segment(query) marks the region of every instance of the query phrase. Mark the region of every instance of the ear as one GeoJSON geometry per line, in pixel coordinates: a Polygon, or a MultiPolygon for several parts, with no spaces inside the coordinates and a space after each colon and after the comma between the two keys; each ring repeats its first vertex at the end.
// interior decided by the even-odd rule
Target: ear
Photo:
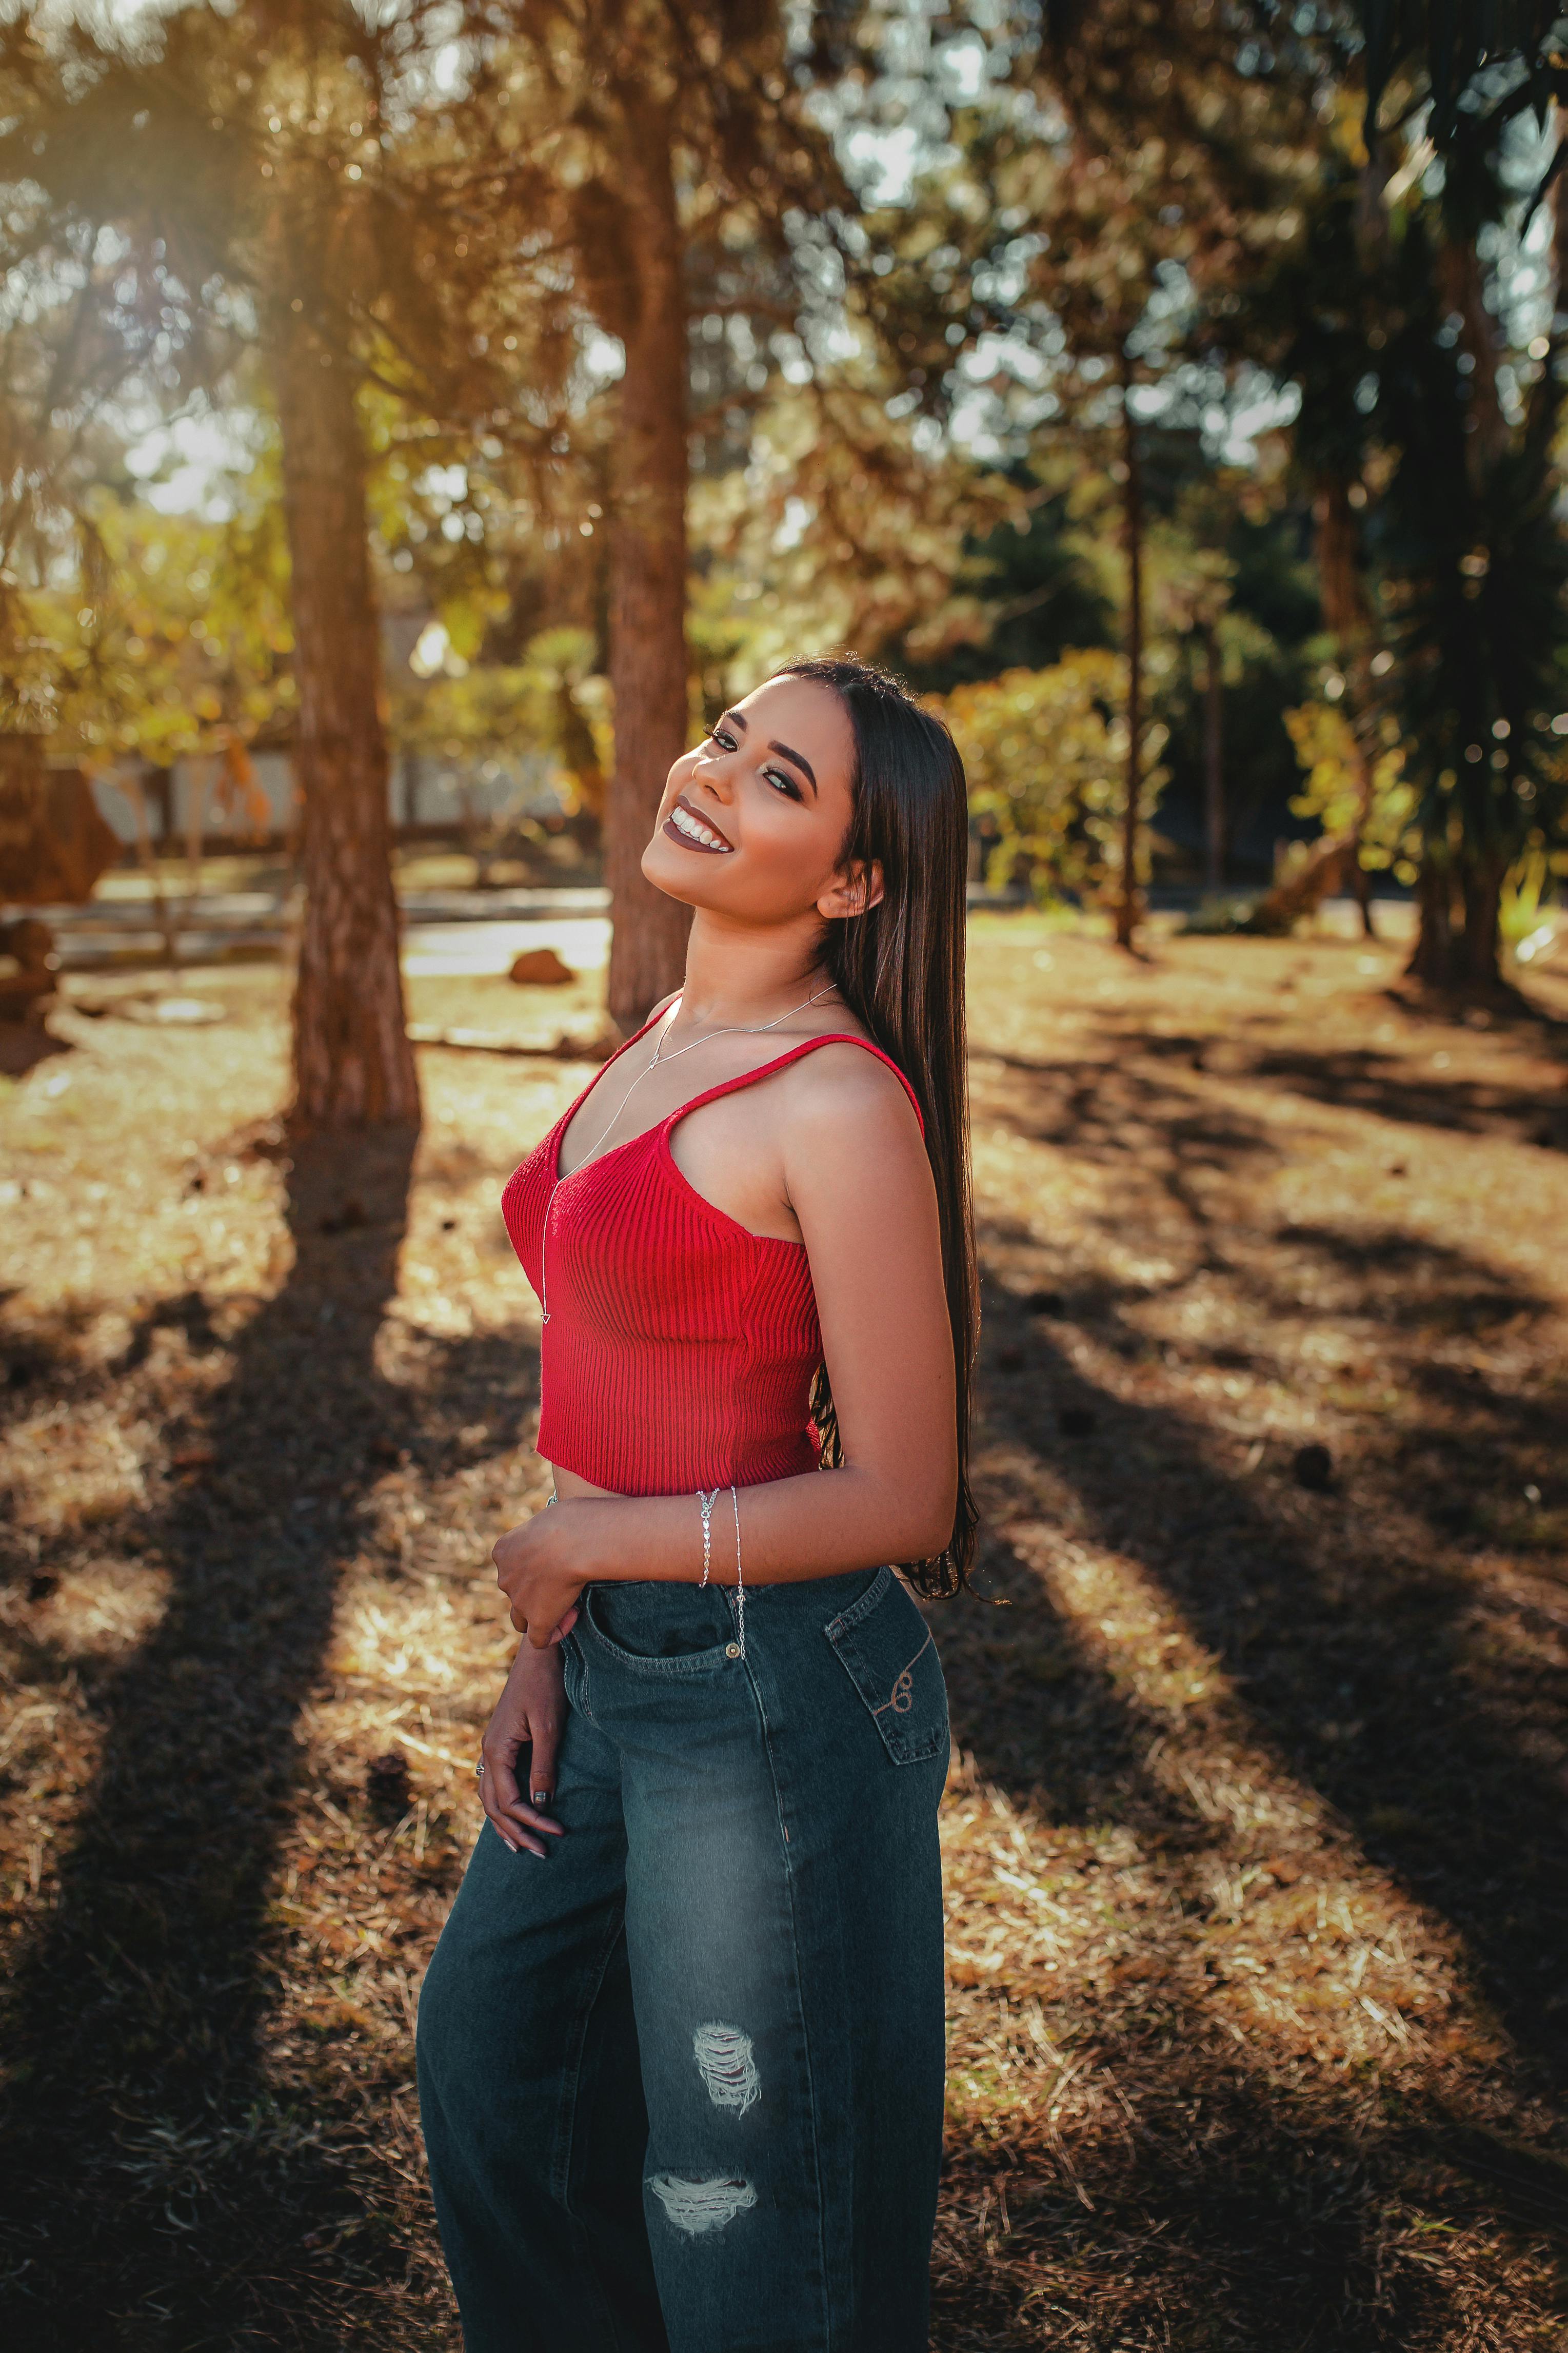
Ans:
{"type": "Polygon", "coordinates": [[[816,901],[817,912],[826,919],[840,919],[860,915],[884,899],[884,871],[880,860],[872,860],[868,869],[858,860],[840,871],[816,901]]]}

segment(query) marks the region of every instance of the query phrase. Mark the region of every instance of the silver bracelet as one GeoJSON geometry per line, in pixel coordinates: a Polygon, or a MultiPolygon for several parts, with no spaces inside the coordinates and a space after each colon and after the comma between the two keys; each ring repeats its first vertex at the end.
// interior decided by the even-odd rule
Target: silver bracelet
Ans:
{"type": "Polygon", "coordinates": [[[703,1549],[703,1565],[700,1585],[704,1587],[709,1583],[710,1565],[710,1516],[720,1489],[710,1491],[696,1490],[701,1514],[703,1549]]]}
{"type": "Polygon", "coordinates": [[[738,1655],[743,1659],[745,1655],[743,1588],[742,1571],[742,1556],[741,1527],[736,1490],[732,1483],[731,1489],[734,1522],[736,1551],[738,1655]]]}

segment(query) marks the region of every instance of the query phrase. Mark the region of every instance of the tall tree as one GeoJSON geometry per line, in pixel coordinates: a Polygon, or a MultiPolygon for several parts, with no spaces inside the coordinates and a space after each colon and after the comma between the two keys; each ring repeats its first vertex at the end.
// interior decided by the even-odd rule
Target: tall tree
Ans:
{"type": "Polygon", "coordinates": [[[645,883],[639,865],[669,765],[689,744],[691,669],[686,630],[692,322],[698,315],[758,316],[792,325],[811,290],[796,262],[801,224],[849,202],[829,141],[809,117],[794,71],[784,10],[770,0],[474,0],[468,19],[479,34],[515,51],[538,86],[549,90],[563,128],[558,153],[577,293],[622,352],[610,483],[612,576],[609,662],[615,705],[615,766],[606,798],[605,844],[614,926],[608,986],[611,1016],[626,1028],[681,978],[689,913],[645,883]]]}
{"type": "MultiPolygon", "coordinates": [[[[1413,976],[1439,987],[1492,988],[1499,979],[1500,895],[1510,863],[1561,818],[1563,760],[1553,723],[1568,683],[1563,655],[1568,548],[1554,512],[1565,317],[1521,353],[1506,348],[1495,255],[1561,179],[1568,148],[1562,139],[1532,185],[1518,160],[1534,116],[1537,143],[1548,143],[1567,79],[1559,8],[1544,0],[1360,0],[1364,46],[1331,39],[1323,53],[1327,114],[1360,87],[1363,141],[1360,235],[1344,255],[1348,302],[1376,309],[1356,390],[1363,437],[1387,489],[1364,508],[1363,536],[1391,675],[1386,697],[1405,736],[1405,774],[1417,788],[1422,853],[1413,976]]],[[[1356,642],[1368,646],[1353,557],[1357,534],[1348,513],[1340,535],[1344,608],[1356,607],[1356,642]]],[[[1321,434],[1329,401],[1304,382],[1303,435],[1321,434]]],[[[1337,486],[1368,498],[1360,470],[1337,486]]]]}
{"type": "MultiPolygon", "coordinates": [[[[1402,195],[1384,158],[1361,151],[1348,94],[1331,82],[1320,172],[1306,202],[1306,233],[1264,278],[1257,290],[1257,322],[1264,339],[1275,334],[1272,363],[1278,376],[1297,385],[1301,400],[1292,439],[1292,474],[1310,512],[1322,630],[1346,723],[1342,737],[1359,785],[1347,826],[1321,846],[1323,875],[1350,871],[1368,935],[1373,931],[1370,884],[1361,854],[1374,802],[1389,660],[1367,545],[1368,478],[1376,474],[1381,425],[1366,401],[1396,308],[1394,208],[1411,205],[1408,181],[1402,195]]],[[[1287,892],[1290,904],[1315,887],[1306,877],[1292,877],[1287,892]]]]}
{"type": "Polygon", "coordinates": [[[520,250],[537,229],[543,180],[524,158],[481,152],[453,133],[456,106],[435,70],[451,13],[424,0],[374,21],[344,0],[249,0],[227,12],[192,5],[121,37],[29,10],[0,35],[7,131],[0,142],[0,179],[40,186],[59,215],[102,228],[116,243],[121,301],[154,331],[156,366],[174,385],[216,381],[210,329],[222,325],[236,353],[259,339],[280,430],[300,699],[295,756],[305,805],[304,870],[309,907],[294,993],[295,1119],[302,1127],[416,1119],[419,1093],[404,1017],[387,834],[386,767],[375,607],[367,550],[363,385],[371,379],[436,415],[517,421],[488,330],[518,292],[520,250]]]}
{"type": "Polygon", "coordinates": [[[1487,990],[1499,982],[1500,911],[1506,874],[1531,839],[1561,825],[1565,806],[1561,741],[1552,723],[1568,696],[1568,543],[1557,517],[1554,449],[1564,391],[1556,368],[1542,367],[1528,389],[1521,417],[1496,448],[1468,433],[1471,376],[1458,366],[1465,346],[1449,329],[1442,270],[1425,221],[1408,227],[1403,261],[1413,284],[1403,331],[1392,339],[1381,372],[1380,402],[1397,461],[1378,516],[1381,565],[1408,777],[1417,787],[1423,856],[1413,975],[1434,987],[1487,990]]]}
{"type": "Polygon", "coordinates": [[[1096,448],[1120,495],[1128,712],[1116,937],[1131,947],[1141,923],[1145,785],[1144,431],[1180,372],[1195,364],[1223,373],[1246,351],[1245,281],[1299,229],[1313,147],[1305,86],[1248,69],[1233,21],[1201,0],[1101,0],[1009,16],[991,43],[991,78],[956,114],[947,153],[929,175],[916,205],[889,224],[893,266],[882,280],[888,308],[903,310],[902,338],[936,407],[950,406],[973,388],[959,363],[987,347],[1004,368],[1009,346],[1033,360],[1008,405],[1037,440],[1067,431],[1096,448]]]}
{"type": "Polygon", "coordinates": [[[615,711],[614,772],[605,805],[605,853],[614,925],[608,986],[610,1014],[625,1027],[634,1027],[682,976],[689,911],[647,884],[639,865],[670,765],[687,747],[690,724],[687,636],[689,321],[691,312],[677,181],[682,82],[668,71],[667,37],[652,51],[621,50],[604,85],[603,110],[614,119],[615,171],[603,170],[578,203],[578,254],[585,288],[600,322],[617,337],[625,354],[612,471],[610,674],[615,711]]]}

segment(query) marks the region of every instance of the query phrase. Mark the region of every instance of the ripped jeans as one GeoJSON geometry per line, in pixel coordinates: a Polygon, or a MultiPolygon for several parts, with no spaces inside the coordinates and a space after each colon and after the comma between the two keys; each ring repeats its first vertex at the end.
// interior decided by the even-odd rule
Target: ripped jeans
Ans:
{"type": "Polygon", "coordinates": [[[886,1568],[747,1589],[744,1657],[738,1656],[731,1590],[657,1583],[591,1585],[563,1651],[569,1713],[560,1752],[556,1810],[566,1832],[541,1858],[513,1853],[485,1825],[420,1997],[419,2090],[437,2212],[471,2353],[926,2353],[929,2260],[941,2154],[944,2063],[942,1908],[936,1810],[950,1753],[945,1683],[923,1616],[886,1568]]]}

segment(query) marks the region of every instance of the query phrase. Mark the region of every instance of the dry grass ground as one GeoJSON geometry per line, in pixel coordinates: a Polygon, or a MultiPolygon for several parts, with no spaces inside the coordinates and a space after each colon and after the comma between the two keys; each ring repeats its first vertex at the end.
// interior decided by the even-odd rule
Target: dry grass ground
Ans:
{"type": "MultiPolygon", "coordinates": [[[[1568,2136],[1552,2098],[1568,2040],[1564,1663],[1568,1620],[1568,1113],[1563,1052],[1568,987],[1532,983],[1541,1018],[1476,1028],[1419,1015],[1389,992],[1394,957],[1351,945],[1173,940],[1145,967],[1026,917],[977,924],[973,957],[975,1164],[988,1287],[979,1471],[988,1525],[980,1596],[937,1609],[957,1743],[947,1801],[952,2149],[936,2252],[942,2353],[1017,2347],[1511,2353],[1563,2345],[1568,2136]]],[[[437,2353],[458,2343],[422,2186],[409,2033],[421,1973],[478,1821],[469,1763],[510,1645],[486,1560],[494,1530],[540,1500],[531,1439],[537,1324],[496,1210],[501,1179],[589,1071],[428,1049],[421,1142],[287,1158],[271,1119],[284,1083],[281,985],[257,971],[204,980],[230,1018],[187,1034],[70,1011],[3,1105],[0,1448],[6,1711],[0,1740],[0,1877],[9,1902],[7,2337],[20,2353],[270,2348],[437,2353]]],[[[551,1039],[598,1025],[589,997],[432,980],[415,985],[415,1018],[551,1039]]]]}

